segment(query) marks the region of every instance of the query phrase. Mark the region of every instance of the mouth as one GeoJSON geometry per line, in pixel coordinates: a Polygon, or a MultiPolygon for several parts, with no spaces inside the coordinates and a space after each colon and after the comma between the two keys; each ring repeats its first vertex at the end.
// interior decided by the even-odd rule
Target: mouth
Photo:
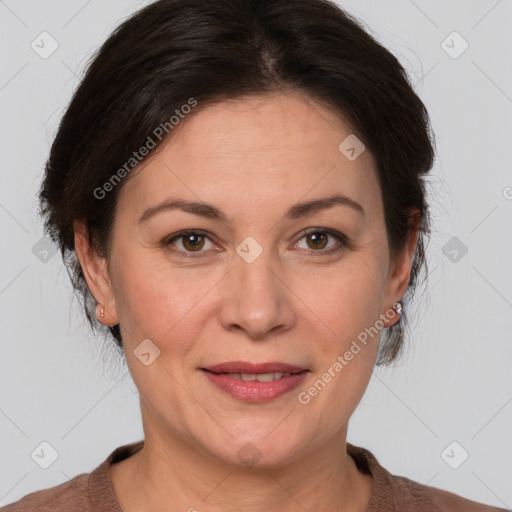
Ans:
{"type": "Polygon", "coordinates": [[[253,363],[242,361],[232,361],[201,368],[204,370],[219,374],[242,374],[257,375],[275,373],[291,374],[306,371],[308,371],[307,368],[280,362],[253,363]]]}
{"type": "Polygon", "coordinates": [[[224,375],[228,377],[246,382],[256,381],[261,382],[271,382],[280,379],[284,377],[288,377],[303,372],[294,372],[296,373],[286,372],[254,373],[225,373],[209,372],[218,375],[224,375]]]}
{"type": "Polygon", "coordinates": [[[273,362],[269,363],[254,364],[246,362],[228,362],[201,369],[211,382],[218,388],[237,399],[250,402],[264,402],[279,397],[297,387],[309,372],[308,369],[290,364],[273,362]]]}

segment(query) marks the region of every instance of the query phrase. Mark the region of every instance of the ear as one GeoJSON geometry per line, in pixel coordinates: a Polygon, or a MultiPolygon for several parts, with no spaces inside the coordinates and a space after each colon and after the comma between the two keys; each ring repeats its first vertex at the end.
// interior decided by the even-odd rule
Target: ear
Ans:
{"type": "Polygon", "coordinates": [[[115,325],[119,323],[118,320],[113,290],[110,278],[108,272],[106,259],[100,256],[97,251],[92,245],[83,222],[74,221],[74,231],[75,251],[83,271],[85,279],[89,288],[97,303],[101,305],[104,309],[104,317],[97,319],[106,325],[115,325]]]}
{"type": "MultiPolygon", "coordinates": [[[[395,257],[390,267],[387,286],[385,296],[385,312],[392,308],[393,304],[401,299],[405,293],[410,283],[412,263],[417,245],[421,217],[419,211],[415,209],[411,213],[408,236],[407,240],[403,247],[395,257]]],[[[384,323],[388,327],[395,324],[397,320],[393,320],[384,323]]],[[[398,313],[395,313],[395,317],[399,317],[398,313]]]]}

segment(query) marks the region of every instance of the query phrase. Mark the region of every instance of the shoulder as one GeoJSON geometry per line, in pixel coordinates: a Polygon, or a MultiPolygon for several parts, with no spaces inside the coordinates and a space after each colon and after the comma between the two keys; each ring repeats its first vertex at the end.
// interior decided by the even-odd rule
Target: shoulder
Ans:
{"type": "Polygon", "coordinates": [[[90,473],[83,473],[68,481],[53,487],[29,493],[19,500],[4,507],[0,508],[0,512],[48,512],[67,511],[71,510],[78,512],[87,512],[91,511],[89,494],[88,490],[90,473]]]}
{"type": "Polygon", "coordinates": [[[393,494],[394,492],[397,505],[397,512],[404,512],[411,509],[411,506],[415,506],[414,510],[422,511],[457,512],[461,511],[468,512],[506,512],[506,509],[495,507],[477,502],[471,500],[451,492],[431,486],[425,485],[402,476],[391,475],[393,494]]]}
{"type": "Polygon", "coordinates": [[[435,487],[422,484],[403,476],[393,475],[379,463],[370,450],[347,443],[347,451],[354,459],[359,470],[372,475],[373,479],[373,485],[368,512],[409,512],[413,510],[417,512],[506,512],[506,509],[491,506],[473,501],[451,492],[435,487]]]}
{"type": "Polygon", "coordinates": [[[132,455],[142,448],[144,441],[139,441],[118,447],[111,452],[105,460],[90,473],[82,473],[63,483],[53,487],[33,492],[25,496],[19,500],[4,507],[0,508],[0,512],[96,512],[100,511],[111,512],[122,512],[116,497],[109,474],[109,469],[111,465],[132,455]]]}

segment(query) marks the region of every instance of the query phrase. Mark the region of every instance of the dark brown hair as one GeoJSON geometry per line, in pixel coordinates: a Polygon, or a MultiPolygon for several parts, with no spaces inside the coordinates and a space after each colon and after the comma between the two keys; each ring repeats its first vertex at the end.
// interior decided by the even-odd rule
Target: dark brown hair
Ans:
{"type": "MultiPolygon", "coordinates": [[[[83,306],[90,325],[99,328],[90,306],[94,302],[75,254],[73,221],[84,221],[89,239],[100,254],[109,260],[111,233],[117,198],[126,174],[119,172],[160,125],[169,128],[169,118],[192,98],[197,102],[196,111],[216,102],[272,92],[298,91],[329,106],[342,117],[375,158],[382,195],[390,252],[392,256],[405,245],[411,225],[411,209],[420,210],[420,230],[417,248],[412,265],[410,285],[403,299],[404,313],[397,324],[385,330],[377,364],[388,364],[396,358],[403,344],[407,305],[413,295],[420,271],[426,271],[425,236],[429,234],[429,216],[424,179],[434,162],[433,136],[426,108],[414,91],[406,72],[395,56],[376,41],[358,20],[327,0],[159,0],[138,11],[117,27],[94,55],[62,119],[48,158],[39,197],[46,232],[58,245],[75,289],[83,300],[83,306]],[[123,180],[101,199],[94,191],[102,188],[117,173],[123,180]]],[[[119,325],[109,328],[121,352],[122,340],[119,325]]],[[[158,147],[162,141],[153,136],[158,147]]]]}

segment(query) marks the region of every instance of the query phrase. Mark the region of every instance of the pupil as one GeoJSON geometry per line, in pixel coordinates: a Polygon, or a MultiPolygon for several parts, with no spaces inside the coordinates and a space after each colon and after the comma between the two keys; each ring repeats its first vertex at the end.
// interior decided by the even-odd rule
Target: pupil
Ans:
{"type": "Polygon", "coordinates": [[[200,241],[199,240],[201,237],[201,235],[195,235],[191,234],[193,235],[188,235],[188,237],[186,239],[186,243],[191,246],[194,247],[196,247],[200,245],[200,241]],[[195,242],[194,240],[195,238],[195,242]]]}
{"type": "Polygon", "coordinates": [[[312,238],[313,242],[315,245],[317,247],[321,245],[321,243],[325,237],[325,235],[323,234],[314,233],[310,235],[312,238]],[[316,243],[319,242],[320,242],[320,244],[316,243]]]}

